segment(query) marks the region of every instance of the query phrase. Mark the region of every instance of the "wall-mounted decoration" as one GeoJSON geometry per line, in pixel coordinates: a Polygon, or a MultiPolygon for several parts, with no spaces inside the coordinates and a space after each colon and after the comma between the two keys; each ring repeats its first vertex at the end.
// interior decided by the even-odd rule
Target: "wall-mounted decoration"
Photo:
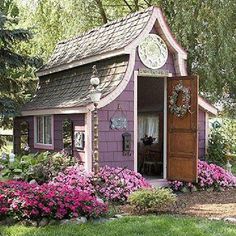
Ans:
{"type": "Polygon", "coordinates": [[[111,128],[114,129],[127,129],[127,119],[124,117],[113,117],[115,118],[111,118],[111,128]]]}
{"type": "Polygon", "coordinates": [[[184,86],[182,80],[180,80],[180,81],[173,89],[172,94],[169,98],[169,108],[171,113],[180,118],[185,116],[187,112],[190,112],[190,102],[191,98],[190,89],[184,86]],[[177,105],[179,96],[180,96],[180,93],[182,93],[182,98],[181,105],[177,105]]]}
{"type": "Polygon", "coordinates": [[[153,69],[158,69],[162,67],[166,62],[168,57],[168,50],[166,45],[164,41],[158,35],[154,34],[149,34],[140,44],[138,47],[139,56],[143,64],[147,67],[153,69]]]}
{"type": "Polygon", "coordinates": [[[138,76],[149,77],[157,78],[157,79],[161,77],[172,77],[172,72],[171,74],[168,70],[160,69],[156,70],[144,68],[140,68],[138,71],[138,76]]]}
{"type": "Polygon", "coordinates": [[[128,128],[128,124],[127,119],[125,116],[125,115],[119,103],[118,106],[118,107],[114,114],[111,118],[110,121],[111,119],[111,129],[115,129],[119,130],[126,129],[128,128]]]}
{"type": "Polygon", "coordinates": [[[126,155],[130,156],[131,154],[130,149],[131,151],[131,134],[127,132],[125,133],[123,133],[122,136],[123,152],[123,155],[128,156],[126,155]]]}
{"type": "Polygon", "coordinates": [[[85,141],[85,133],[81,131],[75,131],[74,136],[74,142],[75,148],[82,150],[84,149],[85,141]]]}

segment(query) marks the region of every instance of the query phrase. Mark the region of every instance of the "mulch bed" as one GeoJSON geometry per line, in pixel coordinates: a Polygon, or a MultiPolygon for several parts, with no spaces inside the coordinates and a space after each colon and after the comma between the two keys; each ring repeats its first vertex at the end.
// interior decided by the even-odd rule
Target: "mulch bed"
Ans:
{"type": "Polygon", "coordinates": [[[174,213],[191,215],[203,217],[215,217],[219,218],[232,217],[236,217],[236,188],[231,189],[219,192],[214,191],[210,192],[204,191],[189,193],[183,193],[178,195],[178,201],[177,206],[172,212],[174,213]]]}
{"type": "MultiPolygon", "coordinates": [[[[179,214],[184,215],[188,215],[209,218],[216,218],[221,219],[225,218],[230,217],[236,218],[236,188],[219,192],[213,191],[210,192],[206,191],[201,191],[190,193],[181,193],[177,194],[177,203],[173,206],[169,207],[161,212],[164,213],[179,214]]],[[[145,212],[138,212],[136,211],[128,205],[125,205],[120,208],[121,212],[132,214],[145,214],[145,212]]],[[[162,213],[153,209],[148,213],[162,213]]]]}

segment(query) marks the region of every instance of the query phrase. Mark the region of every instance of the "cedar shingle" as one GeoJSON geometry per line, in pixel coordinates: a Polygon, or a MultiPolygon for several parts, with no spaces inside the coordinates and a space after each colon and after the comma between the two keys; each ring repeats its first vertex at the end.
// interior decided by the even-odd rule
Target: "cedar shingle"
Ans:
{"type": "Polygon", "coordinates": [[[145,27],[153,11],[153,6],[143,11],[134,13],[127,16],[119,20],[113,21],[92,30],[83,34],[67,40],[59,42],[56,47],[53,54],[49,60],[38,72],[48,69],[56,67],[70,63],[75,61],[79,61],[88,57],[97,55],[111,51],[117,49],[123,48],[129,44],[132,40],[136,38],[145,27]]]}
{"type": "Polygon", "coordinates": [[[92,74],[92,65],[96,64],[98,71],[100,80],[100,87],[102,94],[102,98],[110,93],[119,85],[122,80],[127,69],[129,57],[128,55],[124,55],[117,57],[100,61],[95,63],[82,66],[41,77],[40,79],[39,88],[36,93],[36,94],[30,102],[26,103],[22,109],[22,111],[27,111],[41,109],[64,108],[75,107],[79,107],[84,106],[91,103],[89,96],[89,92],[91,91],[90,79],[92,74]]]}

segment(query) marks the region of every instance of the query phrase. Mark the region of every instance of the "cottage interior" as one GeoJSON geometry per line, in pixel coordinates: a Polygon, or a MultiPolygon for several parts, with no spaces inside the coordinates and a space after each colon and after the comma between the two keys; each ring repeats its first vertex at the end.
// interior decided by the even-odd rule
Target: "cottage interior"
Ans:
{"type": "Polygon", "coordinates": [[[139,77],[138,80],[138,146],[138,172],[148,177],[163,178],[163,122],[164,100],[164,78],[139,77]],[[152,144],[151,138],[144,139],[145,136],[150,138],[150,136],[154,139],[152,144]]]}

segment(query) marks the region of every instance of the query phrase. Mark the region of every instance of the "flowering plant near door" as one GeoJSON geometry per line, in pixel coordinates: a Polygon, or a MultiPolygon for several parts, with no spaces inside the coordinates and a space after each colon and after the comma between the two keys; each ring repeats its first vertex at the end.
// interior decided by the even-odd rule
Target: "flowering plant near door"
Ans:
{"type": "Polygon", "coordinates": [[[230,173],[225,170],[221,167],[214,164],[208,164],[207,162],[203,161],[198,161],[198,183],[190,183],[178,181],[173,181],[169,182],[171,188],[175,191],[183,191],[204,190],[210,189],[217,190],[223,188],[236,187],[236,177],[230,173]]]}

